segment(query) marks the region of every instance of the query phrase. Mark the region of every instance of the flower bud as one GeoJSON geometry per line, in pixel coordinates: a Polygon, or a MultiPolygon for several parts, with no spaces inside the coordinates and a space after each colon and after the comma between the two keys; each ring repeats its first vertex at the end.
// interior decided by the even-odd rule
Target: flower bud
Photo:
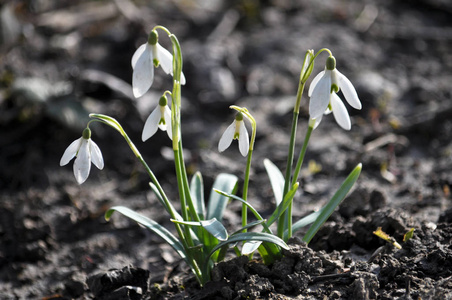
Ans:
{"type": "Polygon", "coordinates": [[[163,107],[167,105],[168,101],[166,96],[164,95],[162,95],[159,100],[159,106],[163,107]]]}
{"type": "Polygon", "coordinates": [[[83,132],[82,137],[87,140],[91,138],[91,131],[88,127],[86,128],[85,128],[83,132]]]}
{"type": "Polygon", "coordinates": [[[301,82],[303,83],[307,81],[313,70],[314,64],[313,58],[314,56],[314,51],[312,50],[308,50],[305,55],[305,56],[302,68],[301,82]]]}
{"type": "Polygon", "coordinates": [[[157,31],[153,30],[152,30],[148,37],[148,43],[151,45],[156,45],[158,42],[158,35],[157,31]]]}
{"type": "Polygon", "coordinates": [[[331,71],[335,69],[336,67],[336,60],[334,56],[329,56],[326,61],[326,69],[331,71]]]}

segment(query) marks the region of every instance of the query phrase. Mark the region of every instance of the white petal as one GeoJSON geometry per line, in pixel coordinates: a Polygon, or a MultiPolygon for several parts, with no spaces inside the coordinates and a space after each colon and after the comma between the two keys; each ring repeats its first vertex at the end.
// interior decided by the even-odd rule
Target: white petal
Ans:
{"type": "Polygon", "coordinates": [[[183,72],[181,72],[180,84],[183,85],[187,84],[186,83],[186,79],[183,72]]]}
{"type": "Polygon", "coordinates": [[[351,123],[350,118],[348,114],[348,112],[345,106],[339,97],[334,93],[331,99],[331,104],[333,112],[334,117],[336,121],[342,128],[346,130],[350,130],[351,128],[351,123]]]}
{"type": "Polygon", "coordinates": [[[325,72],[324,76],[319,80],[314,89],[311,96],[310,100],[309,109],[309,113],[311,118],[316,118],[323,114],[327,108],[330,101],[331,93],[331,78],[329,73],[325,72]]]}
{"type": "Polygon", "coordinates": [[[102,154],[100,149],[96,143],[92,140],[90,139],[89,141],[90,145],[91,159],[92,163],[99,169],[102,170],[104,166],[104,162],[102,154]]]}
{"type": "Polygon", "coordinates": [[[339,81],[340,87],[344,96],[347,101],[353,108],[357,109],[361,109],[363,107],[362,106],[356,91],[354,87],[348,78],[338,71],[337,70],[337,74],[339,78],[339,81]]]}
{"type": "Polygon", "coordinates": [[[164,114],[165,122],[167,123],[166,130],[169,137],[172,141],[172,130],[171,115],[171,111],[168,106],[165,106],[164,114]]]}
{"type": "Polygon", "coordinates": [[[79,151],[78,150],[77,158],[75,159],[73,168],[74,174],[78,183],[81,184],[87,179],[90,171],[91,165],[91,158],[90,156],[88,140],[84,139],[82,139],[82,140],[79,151]]]}
{"type": "Polygon", "coordinates": [[[63,166],[67,164],[76,154],[80,146],[81,140],[83,138],[79,138],[71,143],[66,149],[60,161],[60,166],[63,166]]]}
{"type": "Polygon", "coordinates": [[[162,68],[166,74],[171,74],[171,76],[173,72],[172,70],[173,68],[172,63],[173,57],[171,53],[159,44],[157,44],[158,58],[160,64],[162,68]]]}
{"type": "Polygon", "coordinates": [[[231,144],[234,137],[236,124],[236,123],[235,119],[232,124],[228,126],[228,127],[225,131],[220,139],[218,147],[219,152],[222,152],[228,148],[231,144]]]}
{"type": "Polygon", "coordinates": [[[249,139],[247,130],[244,121],[239,121],[240,123],[239,127],[240,125],[239,144],[239,148],[240,152],[244,157],[247,156],[249,149],[249,139]]]}
{"type": "Polygon", "coordinates": [[[315,123],[313,127],[313,129],[316,129],[319,125],[320,124],[323,117],[323,115],[320,116],[315,119],[315,123]]]}
{"type": "Polygon", "coordinates": [[[132,68],[134,69],[139,57],[141,56],[146,49],[147,42],[146,44],[141,45],[135,52],[132,58],[131,63],[132,68]]]}
{"type": "Polygon", "coordinates": [[[153,82],[154,76],[154,67],[152,61],[152,57],[151,52],[146,49],[137,60],[133,73],[132,83],[133,89],[133,93],[136,99],[145,94],[151,86],[153,82]]]}
{"type": "MultiPolygon", "coordinates": [[[[173,57],[171,53],[166,49],[159,44],[157,44],[158,56],[159,61],[162,68],[166,74],[171,74],[173,77],[173,57]]],[[[183,71],[181,74],[180,83],[181,85],[185,85],[186,81],[183,71]]]]}
{"type": "Polygon", "coordinates": [[[308,92],[308,96],[311,97],[314,87],[316,86],[318,82],[322,77],[324,75],[325,71],[321,71],[312,81],[309,88],[308,92]]]}
{"type": "Polygon", "coordinates": [[[158,128],[162,130],[162,131],[166,131],[167,129],[167,124],[168,126],[167,120],[169,119],[166,119],[165,109],[167,106],[162,107],[162,106],[159,105],[158,108],[160,111],[160,116],[161,116],[158,122],[158,128]],[[160,123],[160,122],[162,118],[165,120],[165,123],[160,123]]]}
{"type": "Polygon", "coordinates": [[[148,117],[145,123],[144,128],[142,134],[142,141],[144,142],[155,134],[158,128],[158,124],[161,118],[161,114],[159,106],[157,106],[148,117]]]}

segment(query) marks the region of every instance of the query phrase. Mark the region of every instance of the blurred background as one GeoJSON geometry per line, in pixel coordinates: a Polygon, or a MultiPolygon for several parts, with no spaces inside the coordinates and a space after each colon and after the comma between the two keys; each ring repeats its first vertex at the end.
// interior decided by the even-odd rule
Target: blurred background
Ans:
{"type": "MultiPolygon", "coordinates": [[[[298,193],[295,214],[298,218],[322,206],[357,163],[363,162],[363,172],[355,190],[346,201],[341,212],[332,216],[337,223],[385,206],[402,208],[417,219],[432,223],[450,216],[452,175],[452,3],[446,0],[384,1],[241,0],[103,1],[16,0],[0,2],[0,274],[1,290],[13,297],[65,295],[76,298],[85,294],[84,275],[114,266],[120,267],[131,263],[164,272],[162,264],[175,261],[156,237],[147,236],[126,220],[119,218],[113,224],[103,221],[102,213],[112,205],[121,204],[139,210],[159,222],[169,224],[148,187],[148,178],[123,139],[112,129],[97,123],[92,125],[93,139],[101,148],[106,167],[102,172],[93,167],[89,178],[82,186],[77,185],[70,164],[60,168],[59,161],[66,147],[80,136],[92,112],[110,115],[121,123],[173,199],[177,199],[170,141],[161,130],[145,143],[141,143],[141,132],[145,121],[165,90],[171,90],[171,79],[160,69],[156,69],[152,89],[140,99],[134,99],[131,87],[131,57],[155,25],[163,25],[178,37],[182,47],[187,84],[182,89],[182,131],[189,173],[201,170],[208,191],[217,173],[228,172],[243,178],[245,161],[234,144],[222,155],[217,152],[218,140],[235,115],[228,107],[233,104],[247,107],[258,122],[256,148],[253,159],[250,201],[264,214],[272,212],[275,203],[262,162],[267,157],[284,171],[294,101],[304,54],[309,49],[329,48],[337,60],[337,68],[352,81],[364,106],[360,112],[347,105],[352,121],[352,129],[347,132],[338,127],[331,115],[325,117],[312,136],[301,178],[302,192],[298,193]]],[[[298,131],[298,152],[307,127],[309,101],[304,93],[298,131]]],[[[239,223],[239,205],[232,203],[224,221],[230,226],[239,223]]],[[[313,76],[324,69],[325,54],[317,58],[313,76]]],[[[168,48],[170,41],[161,31],[159,43],[168,48]]]]}

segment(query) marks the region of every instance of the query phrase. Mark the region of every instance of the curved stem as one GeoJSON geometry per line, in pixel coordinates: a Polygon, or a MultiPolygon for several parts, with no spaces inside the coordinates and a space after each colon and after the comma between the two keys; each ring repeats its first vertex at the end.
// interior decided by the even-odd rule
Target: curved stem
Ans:
{"type": "MultiPolygon", "coordinates": [[[[171,218],[176,219],[176,213],[170,208],[172,207],[165,193],[158,180],[138,150],[122,127],[117,120],[108,116],[99,114],[90,114],[90,118],[91,117],[96,119],[90,121],[88,124],[95,121],[103,123],[112,127],[118,131],[124,138],[128,144],[134,154],[139,160],[144,167],[149,176],[159,192],[166,205],[169,215],[170,213],[171,218]]],[[[186,253],[190,253],[192,247],[186,242],[191,240],[191,236],[189,232],[184,235],[182,228],[179,224],[175,224],[176,230],[177,231],[186,253]]],[[[202,286],[203,281],[203,277],[200,269],[196,261],[194,260],[192,255],[187,255],[190,262],[191,267],[194,272],[197,279],[202,286]]]]}
{"type": "MultiPolygon", "coordinates": [[[[246,166],[245,173],[244,183],[242,195],[242,199],[247,202],[247,198],[249,182],[251,164],[253,149],[254,151],[254,146],[256,135],[257,127],[257,123],[253,116],[249,112],[246,108],[244,108],[237,106],[233,105],[229,107],[238,111],[245,115],[250,122],[252,127],[252,131],[246,166]]],[[[247,212],[248,206],[242,203],[242,227],[245,227],[247,224],[247,212]]],[[[246,229],[243,231],[246,232],[246,229]]]]}

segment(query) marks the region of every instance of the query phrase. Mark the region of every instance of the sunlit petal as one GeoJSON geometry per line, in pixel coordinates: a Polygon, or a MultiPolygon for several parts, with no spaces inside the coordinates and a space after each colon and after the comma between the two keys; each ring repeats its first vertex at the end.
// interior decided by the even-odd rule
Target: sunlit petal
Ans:
{"type": "Polygon", "coordinates": [[[60,161],[60,166],[63,166],[67,164],[76,154],[80,146],[81,140],[83,138],[79,138],[71,143],[66,149],[60,161]]]}
{"type": "Polygon", "coordinates": [[[153,82],[154,76],[154,68],[152,62],[152,58],[149,51],[144,51],[137,61],[133,73],[132,83],[133,89],[133,93],[136,99],[142,96],[148,91],[151,86],[153,82]]]}
{"type": "Polygon", "coordinates": [[[323,114],[327,108],[330,101],[331,93],[331,79],[328,73],[325,72],[324,76],[319,80],[314,89],[311,96],[310,100],[309,109],[309,113],[311,118],[316,118],[323,114]]]}
{"type": "Polygon", "coordinates": [[[139,58],[143,53],[146,49],[147,42],[146,44],[141,45],[135,52],[132,58],[131,63],[132,68],[134,69],[139,58]]]}
{"type": "Polygon", "coordinates": [[[313,129],[316,129],[318,127],[322,120],[323,116],[323,115],[320,116],[314,119],[315,121],[315,125],[314,123],[313,129]]]}
{"type": "Polygon", "coordinates": [[[166,124],[166,130],[169,137],[172,141],[172,132],[171,115],[171,111],[168,106],[165,106],[164,112],[164,116],[166,124]]]}
{"type": "Polygon", "coordinates": [[[78,152],[77,157],[74,162],[73,169],[75,177],[78,183],[81,184],[87,179],[90,172],[91,164],[91,157],[89,149],[89,144],[87,139],[82,139],[80,147],[80,148],[78,152]]]}
{"type": "Polygon", "coordinates": [[[346,100],[353,108],[357,109],[361,109],[363,107],[362,106],[356,91],[354,87],[348,78],[338,71],[337,70],[337,74],[339,78],[339,81],[340,87],[344,96],[346,100]]]}
{"type": "MultiPolygon", "coordinates": [[[[171,74],[173,77],[173,63],[172,65],[173,56],[169,51],[164,48],[159,44],[157,44],[158,54],[159,61],[162,68],[166,74],[171,74]]],[[[181,75],[180,82],[181,85],[185,85],[186,81],[185,77],[182,71],[181,75]]]]}
{"type": "Polygon", "coordinates": [[[312,81],[309,88],[308,92],[308,96],[311,97],[313,91],[315,86],[317,85],[319,81],[322,77],[324,75],[325,71],[321,71],[318,75],[316,75],[312,81]]]}
{"type": "Polygon", "coordinates": [[[332,96],[331,100],[331,104],[334,117],[336,121],[342,128],[346,130],[350,130],[351,128],[351,123],[349,115],[347,110],[345,106],[339,97],[334,93],[332,96]]]}
{"type": "Polygon", "coordinates": [[[89,141],[90,145],[89,149],[91,153],[91,160],[94,165],[99,169],[102,170],[104,166],[104,162],[102,154],[100,149],[96,143],[92,140],[90,139],[89,141]]]}
{"type": "Polygon", "coordinates": [[[173,57],[171,53],[159,44],[157,44],[158,57],[160,64],[160,65],[166,74],[171,74],[172,76],[173,70],[172,72],[173,67],[172,63],[173,57]]]}
{"type": "Polygon", "coordinates": [[[144,128],[142,134],[142,141],[144,142],[155,134],[158,128],[158,124],[161,118],[161,113],[158,105],[152,112],[148,117],[145,123],[144,128]]]}
{"type": "Polygon", "coordinates": [[[168,106],[163,106],[163,107],[159,105],[158,107],[160,111],[160,118],[158,122],[158,128],[162,130],[162,131],[166,131],[167,129],[168,121],[170,121],[166,118],[165,109],[168,106]],[[160,122],[162,118],[164,119],[165,123],[161,122],[160,122]]]}
{"type": "Polygon", "coordinates": [[[225,131],[220,139],[218,147],[219,152],[222,152],[228,148],[231,144],[234,137],[236,124],[236,123],[235,119],[232,124],[228,126],[228,127],[225,131]]]}
{"type": "Polygon", "coordinates": [[[239,131],[240,129],[239,140],[239,148],[240,152],[244,157],[247,156],[247,155],[249,151],[249,139],[247,130],[244,121],[240,121],[240,126],[239,131]]]}

